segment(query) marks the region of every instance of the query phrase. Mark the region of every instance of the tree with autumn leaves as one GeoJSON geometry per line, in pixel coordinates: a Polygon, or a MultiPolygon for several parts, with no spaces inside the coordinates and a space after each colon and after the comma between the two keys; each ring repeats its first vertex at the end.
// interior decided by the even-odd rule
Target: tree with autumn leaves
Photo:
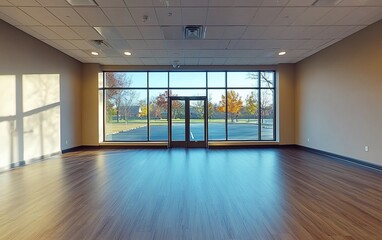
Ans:
{"type": "Polygon", "coordinates": [[[225,112],[227,108],[227,112],[228,113],[232,123],[233,122],[234,122],[235,117],[237,117],[240,113],[240,112],[243,107],[243,102],[239,93],[233,90],[229,90],[228,92],[227,90],[227,98],[223,95],[222,94],[221,100],[217,109],[220,112],[225,112]],[[226,106],[227,103],[227,107],[226,106]]]}

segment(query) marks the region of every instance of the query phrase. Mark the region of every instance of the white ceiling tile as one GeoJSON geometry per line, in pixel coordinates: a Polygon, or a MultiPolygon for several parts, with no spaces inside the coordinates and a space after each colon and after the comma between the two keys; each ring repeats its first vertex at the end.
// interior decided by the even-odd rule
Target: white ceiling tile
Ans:
{"type": "Polygon", "coordinates": [[[234,6],[260,6],[262,5],[263,1],[268,1],[266,0],[233,0],[234,2],[234,6]]]}
{"type": "Polygon", "coordinates": [[[262,6],[286,6],[289,0],[264,0],[262,4],[262,6]]]}
{"type": "Polygon", "coordinates": [[[24,25],[30,26],[35,25],[41,25],[40,23],[33,18],[28,15],[19,9],[15,7],[0,7],[0,12],[19,22],[24,25]]]}
{"type": "Polygon", "coordinates": [[[187,49],[200,49],[199,41],[195,41],[191,42],[190,41],[189,39],[187,44],[186,46],[185,40],[168,40],[166,41],[165,42],[165,48],[168,49],[174,49],[178,50],[187,49]]]}
{"type": "Polygon", "coordinates": [[[96,1],[98,5],[98,6],[103,7],[126,7],[126,6],[123,0],[96,0],[96,1]]]}
{"type": "Polygon", "coordinates": [[[199,58],[199,63],[197,64],[202,65],[212,65],[214,60],[214,58],[199,58]]]}
{"type": "Polygon", "coordinates": [[[54,42],[58,45],[63,49],[76,49],[78,48],[69,42],[70,41],[65,40],[51,40],[54,42]]]}
{"type": "Polygon", "coordinates": [[[184,7],[199,7],[208,6],[208,0],[181,0],[181,6],[184,7]]]}
{"type": "Polygon", "coordinates": [[[169,56],[167,55],[167,51],[165,50],[150,50],[152,55],[152,57],[156,58],[158,58],[156,57],[161,58],[169,56]]]}
{"type": "Polygon", "coordinates": [[[42,6],[49,7],[67,7],[71,6],[65,1],[63,0],[37,0],[37,2],[39,2],[42,6]]]}
{"type": "Polygon", "coordinates": [[[89,40],[93,40],[102,39],[102,36],[92,27],[72,27],[70,28],[74,31],[84,39],[89,40]]]}
{"type": "Polygon", "coordinates": [[[208,3],[210,7],[227,7],[234,6],[234,0],[209,0],[208,3]]]}
{"type": "Polygon", "coordinates": [[[40,6],[40,5],[37,1],[33,0],[8,0],[8,2],[9,2],[16,6],[40,6]]]}
{"type": "Polygon", "coordinates": [[[136,49],[147,49],[148,47],[145,41],[143,40],[126,40],[131,48],[135,50],[136,49]]]}
{"type": "Polygon", "coordinates": [[[271,23],[274,25],[291,25],[295,20],[298,17],[308,8],[304,7],[285,7],[280,13],[276,19],[271,23]]]}
{"type": "Polygon", "coordinates": [[[290,0],[287,5],[288,6],[310,6],[317,0],[290,0]]]}
{"type": "Polygon", "coordinates": [[[137,26],[138,25],[158,25],[158,22],[154,8],[129,8],[129,10],[137,26]],[[149,17],[146,19],[143,17],[145,16],[149,17]]]}
{"type": "Polygon", "coordinates": [[[140,58],[143,64],[146,65],[157,65],[157,60],[156,62],[155,58],[140,58]]]}
{"type": "Polygon", "coordinates": [[[159,25],[163,26],[164,25],[182,25],[182,19],[181,12],[181,8],[155,8],[156,13],[158,20],[159,25]]]}
{"type": "Polygon", "coordinates": [[[355,9],[353,8],[355,7],[334,7],[336,8],[331,8],[331,10],[314,24],[318,25],[334,25],[340,20],[346,16],[355,9]]]}
{"type": "Polygon", "coordinates": [[[105,39],[123,39],[123,37],[120,33],[116,27],[94,27],[95,30],[105,39]]]}
{"type": "Polygon", "coordinates": [[[325,39],[309,39],[311,40],[306,40],[301,46],[302,49],[314,49],[319,47],[331,40],[325,39]]]}
{"type": "Polygon", "coordinates": [[[251,21],[254,15],[257,10],[257,8],[253,8],[249,7],[247,8],[239,7],[235,7],[233,8],[209,8],[207,18],[207,25],[248,25],[251,21]]]}
{"type": "Polygon", "coordinates": [[[262,7],[258,9],[251,23],[251,25],[267,25],[271,24],[274,20],[279,14],[282,10],[282,8],[278,7],[262,7]]]}
{"type": "Polygon", "coordinates": [[[11,3],[6,0],[0,0],[0,6],[13,6],[11,3]]]}
{"type": "Polygon", "coordinates": [[[228,47],[229,41],[230,40],[199,40],[201,41],[195,40],[186,40],[185,43],[186,45],[192,43],[198,44],[199,45],[201,49],[225,49],[228,47]],[[199,42],[201,43],[198,43],[199,42]]]}
{"type": "Polygon", "coordinates": [[[380,14],[382,13],[382,8],[380,7],[358,7],[360,8],[356,8],[352,11],[346,16],[336,23],[339,25],[367,25],[372,23],[376,20],[374,18],[376,14],[381,16],[379,17],[382,17],[380,14]],[[372,21],[369,20],[373,19],[372,21]]]}
{"type": "Polygon", "coordinates": [[[49,27],[51,30],[58,34],[65,39],[80,39],[82,38],[71,29],[68,27],[63,27],[59,26],[61,27],[49,27]]]}
{"type": "Polygon", "coordinates": [[[117,29],[120,33],[124,39],[142,39],[142,36],[138,28],[134,26],[135,27],[132,26],[128,27],[117,27],[117,29]]]}
{"type": "Polygon", "coordinates": [[[67,25],[70,26],[86,26],[88,25],[84,19],[73,9],[68,7],[61,7],[59,8],[54,7],[50,8],[46,8],[59,19],[67,25]]]}
{"type": "Polygon", "coordinates": [[[198,65],[199,59],[200,58],[186,58],[184,59],[185,65],[198,65]]]}
{"type": "MultiPolygon", "coordinates": [[[[42,40],[46,40],[46,37],[43,36],[35,31],[29,26],[17,26],[17,28],[30,35],[38,39],[42,40]]],[[[0,15],[1,17],[1,13],[0,15]]]]}
{"type": "Polygon", "coordinates": [[[337,5],[340,6],[382,6],[382,1],[380,0],[343,0],[337,5]]]}
{"type": "Polygon", "coordinates": [[[63,23],[51,13],[46,9],[42,7],[21,7],[20,9],[38,21],[44,25],[49,26],[61,26],[65,24],[63,23]]]}
{"type": "Polygon", "coordinates": [[[107,17],[100,8],[88,7],[77,7],[75,9],[88,24],[92,26],[111,26],[112,24],[107,17]]]}
{"type": "Polygon", "coordinates": [[[227,50],[227,56],[234,57],[246,57],[244,58],[251,57],[256,57],[260,56],[260,54],[264,51],[260,50],[227,50]]]}
{"type": "Polygon", "coordinates": [[[264,31],[263,39],[280,39],[282,34],[285,30],[285,27],[283,26],[269,26],[265,32],[264,31]]]}
{"type": "Polygon", "coordinates": [[[354,27],[352,26],[328,26],[327,28],[314,37],[314,39],[332,39],[339,38],[345,33],[354,27]]]}
{"type": "Polygon", "coordinates": [[[166,41],[162,40],[146,40],[146,42],[149,48],[152,49],[158,50],[163,49],[167,48],[166,47],[166,41]]]}
{"type": "Polygon", "coordinates": [[[344,38],[353,34],[357,32],[366,27],[367,26],[352,26],[350,27],[345,31],[341,34],[340,38],[344,38]]]}
{"type": "Polygon", "coordinates": [[[123,39],[111,39],[107,40],[107,43],[115,49],[120,50],[128,50],[132,47],[127,43],[127,41],[123,39]]]}
{"type": "Polygon", "coordinates": [[[183,27],[181,26],[163,26],[162,25],[161,30],[163,33],[164,39],[169,40],[180,40],[184,38],[183,33],[183,27]]]}
{"type": "Polygon", "coordinates": [[[133,53],[134,56],[137,57],[141,58],[144,57],[144,58],[153,57],[151,50],[134,50],[133,53]]]}
{"type": "Polygon", "coordinates": [[[226,58],[214,58],[213,63],[213,65],[224,65],[226,61],[226,58]]]}
{"type": "Polygon", "coordinates": [[[205,25],[207,16],[207,8],[182,8],[182,24],[185,25],[205,25]]]}
{"type": "Polygon", "coordinates": [[[32,30],[38,33],[46,39],[62,39],[62,37],[55,32],[48,28],[49,27],[41,26],[33,26],[29,28],[33,29],[32,30]]]}
{"type": "Polygon", "coordinates": [[[7,15],[2,12],[1,11],[1,6],[0,9],[0,19],[14,26],[18,27],[22,25],[24,25],[13,18],[7,15]]]}
{"type": "Polygon", "coordinates": [[[240,39],[243,35],[246,30],[246,26],[207,26],[206,31],[206,39],[240,39]]]}
{"type": "Polygon", "coordinates": [[[144,39],[153,40],[157,40],[164,39],[163,33],[160,27],[154,26],[153,27],[149,26],[140,26],[139,29],[144,39]]]}
{"type": "Polygon", "coordinates": [[[127,7],[152,7],[153,5],[153,1],[151,0],[124,0],[125,3],[127,7]]]}
{"type": "Polygon", "coordinates": [[[155,58],[156,62],[160,65],[168,65],[172,64],[170,59],[169,58],[165,58],[159,57],[161,58],[155,58]]]}
{"type": "Polygon", "coordinates": [[[311,25],[315,23],[326,14],[330,11],[331,8],[329,7],[311,7],[309,8],[293,22],[293,25],[311,25]]]}
{"type": "Polygon", "coordinates": [[[70,49],[69,52],[70,52],[76,56],[80,58],[86,58],[90,57],[89,54],[81,50],[77,49],[70,49]]]}
{"type": "Polygon", "coordinates": [[[142,60],[141,62],[140,58],[129,58],[125,60],[129,63],[127,64],[134,65],[143,65],[142,60]]]}
{"type": "Polygon", "coordinates": [[[96,48],[87,41],[85,40],[68,40],[69,42],[75,46],[80,49],[86,50],[87,49],[94,49],[96,48]]]}
{"type": "Polygon", "coordinates": [[[127,8],[101,8],[114,26],[118,26],[135,25],[135,23],[130,13],[127,8]]]}
{"type": "Polygon", "coordinates": [[[181,6],[181,0],[153,0],[153,6],[158,7],[164,7],[168,8],[179,7],[181,6]]]}

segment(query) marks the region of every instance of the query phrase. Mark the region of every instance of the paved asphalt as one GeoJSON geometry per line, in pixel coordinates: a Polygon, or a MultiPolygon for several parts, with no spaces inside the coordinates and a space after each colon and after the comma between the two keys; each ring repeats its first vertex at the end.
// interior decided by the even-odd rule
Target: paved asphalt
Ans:
{"type": "MultiPolygon", "coordinates": [[[[258,140],[257,134],[258,134],[258,124],[228,124],[228,140],[258,140]]],[[[106,141],[147,141],[147,127],[140,127],[132,130],[120,132],[115,134],[110,134],[106,136],[106,141]]],[[[225,123],[211,123],[208,125],[209,131],[209,140],[225,140],[225,123]]],[[[154,126],[150,126],[150,141],[167,141],[168,134],[168,130],[167,126],[163,125],[158,126],[152,125],[154,126]]],[[[195,140],[200,140],[204,138],[203,133],[203,124],[198,123],[192,125],[190,130],[195,140]]],[[[185,132],[184,125],[180,124],[173,124],[173,140],[183,140],[185,132]]],[[[273,130],[272,128],[262,128],[262,140],[272,140],[273,130]]]]}

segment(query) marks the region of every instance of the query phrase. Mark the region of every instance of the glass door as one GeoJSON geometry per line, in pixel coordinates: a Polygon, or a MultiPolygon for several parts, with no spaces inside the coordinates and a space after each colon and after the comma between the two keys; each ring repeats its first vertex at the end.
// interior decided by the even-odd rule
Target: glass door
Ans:
{"type": "Polygon", "coordinates": [[[207,110],[206,107],[207,102],[206,97],[169,97],[169,133],[169,147],[183,147],[187,148],[198,147],[207,147],[207,127],[206,114],[207,110]]]}

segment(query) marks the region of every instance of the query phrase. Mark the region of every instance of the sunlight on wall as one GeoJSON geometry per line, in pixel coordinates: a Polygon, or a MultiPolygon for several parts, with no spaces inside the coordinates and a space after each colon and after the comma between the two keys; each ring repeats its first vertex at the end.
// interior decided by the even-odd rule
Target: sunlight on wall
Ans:
{"type": "Polygon", "coordinates": [[[4,75],[0,77],[0,169],[8,166],[13,163],[15,159],[18,159],[17,139],[16,130],[16,75],[4,75]]]}
{"type": "Polygon", "coordinates": [[[23,75],[23,108],[25,117],[23,119],[24,132],[23,136],[24,140],[27,144],[24,144],[24,159],[27,160],[38,158],[60,152],[60,74],[32,74],[30,75],[23,75]]]}

